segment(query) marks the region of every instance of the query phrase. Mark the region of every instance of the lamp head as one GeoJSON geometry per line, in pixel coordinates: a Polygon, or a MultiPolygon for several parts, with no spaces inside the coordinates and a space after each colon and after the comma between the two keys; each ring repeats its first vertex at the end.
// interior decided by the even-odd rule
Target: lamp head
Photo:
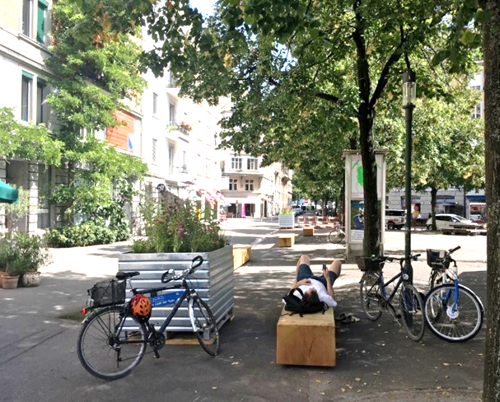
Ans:
{"type": "Polygon", "coordinates": [[[410,106],[415,104],[416,96],[416,77],[414,72],[410,70],[404,73],[403,76],[403,108],[410,106]]]}

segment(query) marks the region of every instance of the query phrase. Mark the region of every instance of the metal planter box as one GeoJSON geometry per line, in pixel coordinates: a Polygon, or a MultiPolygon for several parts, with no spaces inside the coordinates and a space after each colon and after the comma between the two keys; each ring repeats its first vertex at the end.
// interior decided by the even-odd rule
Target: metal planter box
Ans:
{"type": "Polygon", "coordinates": [[[279,215],[279,228],[294,228],[295,219],[294,215],[279,215]]]}
{"type": "MultiPolygon", "coordinates": [[[[136,288],[162,287],[161,275],[170,268],[174,269],[177,273],[189,267],[193,258],[199,255],[204,259],[203,263],[190,278],[193,286],[210,307],[220,328],[233,315],[234,299],[233,246],[227,246],[221,249],[210,252],[190,253],[151,253],[141,254],[127,253],[118,256],[119,270],[125,272],[138,271],[142,274],[132,278],[132,286],[136,288]]],[[[167,332],[188,332],[192,331],[187,309],[187,303],[185,300],[167,328],[167,332]]],[[[159,327],[172,310],[173,305],[154,307],[150,321],[159,327]]],[[[127,284],[127,301],[132,296],[130,288],[127,284]]],[[[166,294],[179,291],[181,289],[175,289],[163,293],[166,294]]],[[[171,284],[180,284],[180,280],[171,284]]]]}

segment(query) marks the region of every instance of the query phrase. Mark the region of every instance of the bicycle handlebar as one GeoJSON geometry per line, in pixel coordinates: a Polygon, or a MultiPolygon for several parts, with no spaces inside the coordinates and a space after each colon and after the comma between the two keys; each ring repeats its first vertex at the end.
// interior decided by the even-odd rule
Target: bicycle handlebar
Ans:
{"type": "Polygon", "coordinates": [[[414,260],[416,261],[419,256],[421,256],[420,252],[419,254],[411,255],[408,257],[403,257],[399,258],[387,256],[372,257],[372,260],[375,261],[378,259],[382,260],[383,261],[393,262],[396,261],[403,262],[407,260],[414,260]]]}
{"type": "Polygon", "coordinates": [[[175,275],[170,278],[166,279],[167,276],[171,274],[170,270],[162,274],[161,281],[163,283],[169,283],[169,282],[177,280],[186,276],[193,273],[199,266],[201,266],[204,260],[201,256],[197,256],[192,260],[191,265],[190,267],[184,270],[180,273],[175,275]]]}
{"type": "Polygon", "coordinates": [[[449,250],[448,253],[450,255],[461,248],[461,246],[458,246],[454,248],[449,250]]]}

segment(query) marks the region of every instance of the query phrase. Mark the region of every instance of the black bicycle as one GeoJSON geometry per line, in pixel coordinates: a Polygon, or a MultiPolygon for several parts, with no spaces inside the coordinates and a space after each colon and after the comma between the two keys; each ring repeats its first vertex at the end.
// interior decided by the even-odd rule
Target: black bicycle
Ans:
{"type": "Polygon", "coordinates": [[[377,320],[381,317],[383,310],[387,311],[397,320],[402,318],[402,322],[409,337],[415,341],[420,341],[424,335],[425,327],[425,322],[423,314],[423,308],[424,304],[421,295],[417,290],[409,281],[408,275],[404,270],[404,263],[408,260],[416,260],[420,253],[406,258],[397,258],[386,256],[382,256],[369,258],[363,257],[357,259],[357,263],[360,269],[365,272],[360,282],[360,292],[362,307],[368,318],[373,321],[377,320]],[[392,262],[398,260],[401,269],[399,273],[392,278],[388,282],[384,282],[383,269],[385,262],[392,262]],[[399,307],[400,313],[397,313],[392,303],[399,289],[399,307]],[[397,282],[389,296],[386,288],[395,281],[397,282]]]}
{"type": "Polygon", "coordinates": [[[177,274],[172,269],[164,273],[161,278],[162,284],[180,280],[181,284],[139,290],[130,286],[134,296],[150,294],[153,301],[157,298],[165,299],[163,304],[175,303],[171,312],[157,331],[154,324],[149,322],[149,317],[138,317],[132,313],[131,299],[125,303],[125,289],[127,280],[141,274],[137,272],[119,272],[116,276],[119,281],[112,280],[98,283],[89,292],[93,307],[97,309],[87,316],[83,323],[78,339],[77,350],[79,359],[85,369],[92,375],[107,380],[113,380],[125,377],[140,363],[149,344],[156,358],[160,357],[158,351],[164,347],[166,338],[164,332],[183,303],[186,299],[192,330],[203,348],[210,356],[216,356],[220,351],[219,333],[216,321],[209,307],[192,286],[189,277],[203,262],[202,256],[197,256],[192,262],[190,267],[177,274]],[[183,292],[168,299],[168,294],[157,295],[160,292],[183,287],[183,292]]]}

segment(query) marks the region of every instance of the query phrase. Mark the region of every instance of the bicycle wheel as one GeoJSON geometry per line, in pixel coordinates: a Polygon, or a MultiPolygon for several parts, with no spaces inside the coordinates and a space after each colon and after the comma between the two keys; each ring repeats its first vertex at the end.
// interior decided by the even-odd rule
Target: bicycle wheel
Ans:
{"type": "Polygon", "coordinates": [[[363,309],[367,316],[369,320],[376,321],[381,317],[382,313],[379,302],[380,296],[380,283],[379,278],[376,274],[372,273],[365,273],[361,281],[360,286],[360,292],[361,302],[363,309]]]}
{"type": "Polygon", "coordinates": [[[91,374],[104,380],[115,380],[126,376],[139,364],[145,352],[147,339],[147,334],[144,324],[140,322],[132,315],[126,317],[132,321],[126,323],[127,330],[123,329],[117,333],[122,321],[123,306],[109,306],[101,309],[91,315],[84,324],[78,337],[77,350],[79,359],[84,368],[91,374]]]}
{"type": "Polygon", "coordinates": [[[409,337],[413,340],[417,342],[421,340],[424,334],[425,329],[424,310],[424,304],[422,298],[416,288],[409,284],[403,283],[400,292],[400,307],[403,324],[409,337]]]}
{"type": "Polygon", "coordinates": [[[195,334],[201,346],[209,355],[214,356],[218,355],[220,351],[220,346],[219,333],[216,321],[208,305],[200,297],[194,297],[189,305],[190,307],[189,311],[191,320],[194,326],[195,334]]]}
{"type": "Polygon", "coordinates": [[[473,338],[480,330],[482,326],[484,318],[484,310],[481,301],[471,290],[461,285],[458,286],[458,295],[453,284],[445,284],[435,288],[428,293],[425,302],[425,318],[430,330],[439,338],[451,342],[463,342],[473,338]],[[436,310],[441,313],[435,314],[436,310]]]}
{"type": "Polygon", "coordinates": [[[328,241],[334,244],[338,244],[343,240],[343,236],[341,235],[341,231],[338,229],[332,229],[328,235],[328,241]]]}

